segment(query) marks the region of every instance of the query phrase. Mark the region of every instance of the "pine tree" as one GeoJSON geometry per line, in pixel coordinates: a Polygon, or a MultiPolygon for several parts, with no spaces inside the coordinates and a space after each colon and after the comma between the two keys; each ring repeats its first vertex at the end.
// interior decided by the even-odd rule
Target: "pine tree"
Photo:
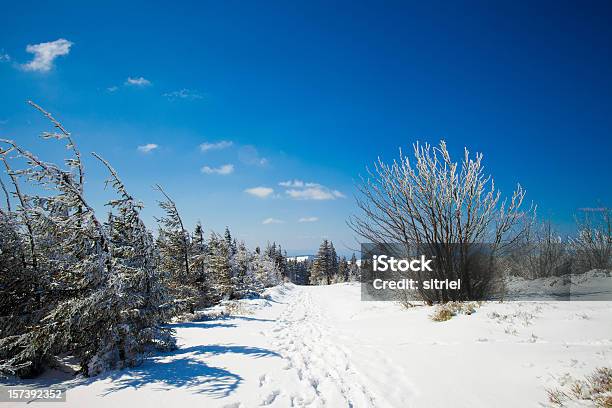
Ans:
{"type": "Polygon", "coordinates": [[[234,259],[234,264],[235,274],[233,282],[234,290],[238,298],[239,297],[244,297],[251,289],[252,284],[249,267],[251,262],[251,256],[242,240],[237,246],[237,250],[234,259]]]}
{"type": "Polygon", "coordinates": [[[338,256],[337,255],[332,241],[329,241],[329,245],[327,249],[326,255],[328,258],[327,265],[328,263],[327,278],[328,282],[337,281],[339,270],[338,256]]]}
{"type": "Polygon", "coordinates": [[[63,166],[45,162],[13,141],[0,139],[0,156],[10,187],[0,177],[0,186],[6,205],[0,205],[0,373],[22,376],[35,375],[64,355],[76,356],[85,375],[94,375],[105,370],[136,365],[151,347],[170,349],[175,346],[172,331],[164,325],[173,315],[235,295],[241,296],[279,283],[287,270],[286,255],[277,244],[251,254],[243,242],[237,243],[227,228],[223,237],[213,234],[207,244],[199,222],[192,235],[187,231],[174,201],[158,186],[164,198],[159,204],[166,215],[158,220],[159,234],[155,240],[141,219],[142,204],[131,196],[115,171],[107,161],[95,154],[111,175],[106,184],[114,189],[115,197],[107,203],[110,213],[101,220],[86,198],[84,172],[81,156],[70,134],[49,114],[33,104],[52,122],[58,133],[43,133],[44,138],[65,141],[70,155],[63,166]],[[45,195],[35,195],[36,191],[44,191],[45,195]],[[21,191],[35,192],[29,196],[21,191]]]}
{"type": "Polygon", "coordinates": [[[347,261],[345,257],[343,257],[345,256],[341,257],[338,263],[338,272],[336,281],[339,282],[347,282],[349,279],[349,266],[347,261]]]}
{"type": "Polygon", "coordinates": [[[230,258],[234,256],[237,250],[235,238],[233,240],[230,232],[229,227],[226,226],[224,234],[225,245],[227,246],[230,258]]]}
{"type": "Polygon", "coordinates": [[[171,349],[175,347],[172,329],[162,325],[171,315],[169,304],[169,290],[157,269],[154,253],[154,241],[152,236],[147,230],[140,217],[140,212],[143,207],[142,203],[138,202],[128,193],[116,172],[109,163],[94,153],[97,158],[106,166],[110,174],[108,182],[120,196],[107,204],[116,212],[111,212],[106,227],[109,233],[112,261],[112,274],[106,289],[106,297],[112,305],[117,325],[100,340],[100,351],[92,358],[88,368],[89,374],[94,374],[116,366],[115,360],[120,360],[119,367],[138,364],[147,347],[154,346],[165,349],[171,349]],[[113,356],[110,362],[108,356],[113,356]]]}
{"type": "MultiPolygon", "coordinates": [[[[25,326],[19,331],[2,330],[3,337],[0,341],[0,364],[6,372],[11,372],[24,376],[36,374],[58,354],[71,345],[85,370],[99,347],[93,336],[101,336],[114,326],[115,319],[109,318],[104,326],[99,324],[99,318],[112,315],[112,311],[103,303],[106,283],[112,271],[112,259],[109,236],[84,197],[83,169],[78,151],[70,135],[50,115],[43,111],[61,133],[45,133],[44,137],[67,141],[67,147],[75,155],[66,161],[67,169],[43,161],[35,155],[9,140],[0,140],[9,147],[3,153],[12,152],[27,162],[27,167],[14,172],[7,167],[21,205],[21,219],[29,238],[31,260],[24,263],[34,269],[34,259],[46,259],[43,265],[36,261],[36,269],[45,268],[41,275],[52,279],[48,283],[52,291],[36,294],[40,305],[37,311],[37,324],[25,326]],[[26,197],[20,193],[17,177],[21,177],[38,188],[48,190],[45,197],[35,196],[26,197]]],[[[18,317],[23,324],[31,315],[24,314],[18,317]]]]}
{"type": "Polygon", "coordinates": [[[276,251],[274,258],[275,260],[276,266],[280,275],[281,280],[286,278],[287,276],[287,261],[286,252],[283,251],[281,245],[279,244],[276,251]]]}
{"type": "Polygon", "coordinates": [[[310,284],[315,285],[325,284],[330,284],[331,282],[329,278],[328,271],[330,267],[329,262],[329,244],[327,239],[324,239],[320,246],[317,254],[312,264],[310,271],[310,284]]]}
{"type": "Polygon", "coordinates": [[[195,306],[198,302],[197,294],[193,284],[195,278],[190,272],[190,262],[192,245],[190,241],[190,234],[185,228],[176,204],[160,185],[155,185],[156,189],[163,195],[164,200],[158,202],[159,207],[164,211],[165,216],[156,219],[159,226],[157,242],[157,248],[161,259],[160,266],[165,273],[169,275],[170,286],[174,300],[176,313],[180,313],[187,310],[193,313],[195,306]]]}
{"type": "Polygon", "coordinates": [[[220,237],[216,233],[211,233],[208,246],[209,250],[208,265],[216,291],[221,298],[228,299],[232,296],[233,288],[230,258],[230,251],[231,249],[226,240],[220,237]]]}
{"type": "Polygon", "coordinates": [[[208,255],[209,251],[204,234],[204,229],[199,221],[196,225],[191,241],[192,245],[191,249],[190,268],[193,277],[192,281],[195,288],[198,293],[198,306],[206,307],[214,304],[215,298],[215,294],[212,287],[213,283],[208,268],[208,255]]]}
{"type": "Polygon", "coordinates": [[[315,285],[322,284],[328,284],[338,281],[339,266],[338,259],[335,249],[332,242],[326,239],[324,239],[320,246],[320,247],[310,269],[310,283],[315,285]]]}
{"type": "Polygon", "coordinates": [[[353,253],[350,260],[349,265],[349,280],[352,281],[359,281],[360,279],[360,272],[355,253],[353,253]]]}
{"type": "MultiPolygon", "coordinates": [[[[24,376],[35,375],[59,355],[68,352],[78,358],[85,374],[95,374],[108,368],[129,366],[138,363],[142,352],[150,346],[173,347],[171,332],[160,325],[164,317],[164,290],[155,274],[152,240],[139,217],[140,206],[131,198],[108,163],[103,162],[111,172],[111,184],[119,194],[119,198],[108,203],[113,210],[106,223],[101,222],[85,198],[84,187],[84,172],[80,154],[71,136],[51,115],[32,103],[51,121],[59,132],[42,134],[45,138],[65,141],[72,156],[66,160],[66,168],[46,162],[9,140],[0,140],[9,147],[0,153],[5,160],[9,152],[27,163],[25,168],[13,171],[5,164],[14,185],[14,192],[20,203],[19,215],[12,214],[9,207],[0,218],[0,225],[9,235],[0,241],[2,251],[10,247],[21,259],[21,268],[26,278],[28,271],[36,271],[37,278],[26,303],[15,302],[17,315],[10,318],[3,309],[0,332],[0,371],[24,376]],[[18,177],[33,185],[32,190],[45,190],[45,196],[20,194],[18,177]]],[[[0,290],[3,299],[6,293],[4,285],[0,290]]]]}

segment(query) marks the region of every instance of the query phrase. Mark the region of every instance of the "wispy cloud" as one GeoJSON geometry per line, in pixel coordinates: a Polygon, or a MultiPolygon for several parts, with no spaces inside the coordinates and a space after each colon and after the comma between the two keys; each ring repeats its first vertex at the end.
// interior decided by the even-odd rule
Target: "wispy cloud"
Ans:
{"type": "Polygon", "coordinates": [[[270,196],[274,191],[272,188],[259,186],[261,187],[256,187],[250,188],[245,190],[245,192],[251,195],[261,198],[266,198],[270,196]]]}
{"type": "Polygon", "coordinates": [[[11,57],[6,53],[2,52],[0,52],[0,62],[9,62],[11,61],[11,57]]]}
{"type": "Polygon", "coordinates": [[[225,164],[223,165],[215,168],[208,166],[204,166],[201,168],[201,172],[205,174],[209,174],[228,175],[234,172],[234,165],[232,164],[225,164]]]}
{"type": "Polygon", "coordinates": [[[144,153],[146,154],[151,152],[159,147],[158,145],[153,143],[149,143],[149,144],[142,145],[137,147],[137,150],[142,153],[144,153]]]}
{"type": "Polygon", "coordinates": [[[207,152],[213,150],[220,150],[228,148],[232,146],[234,142],[230,141],[222,140],[223,141],[215,142],[205,142],[201,144],[200,145],[200,150],[203,152],[207,152]]]}
{"type": "Polygon", "coordinates": [[[145,87],[151,85],[151,82],[147,79],[141,76],[142,77],[128,77],[126,81],[125,80],[125,85],[133,86],[138,87],[145,87]]]}
{"type": "Polygon", "coordinates": [[[268,159],[264,157],[260,156],[259,152],[254,146],[250,145],[246,145],[241,147],[238,153],[238,157],[241,162],[250,165],[264,166],[268,164],[268,159]]]}
{"type": "Polygon", "coordinates": [[[35,44],[30,44],[26,46],[26,52],[34,54],[32,61],[21,65],[21,68],[26,71],[48,72],[53,66],[53,62],[57,57],[69,54],[71,46],[74,44],[66,39],[58,39],[58,40],[50,42],[35,44]]]}
{"type": "Polygon", "coordinates": [[[119,89],[118,86],[113,85],[113,86],[108,87],[107,90],[108,92],[113,93],[117,91],[119,89]]]}
{"type": "Polygon", "coordinates": [[[194,100],[203,99],[203,95],[198,92],[194,90],[186,89],[181,89],[181,90],[169,92],[163,94],[164,97],[171,101],[180,99],[183,100],[194,100]]]}
{"type": "Polygon", "coordinates": [[[298,222],[303,223],[317,222],[320,219],[317,217],[303,217],[299,219],[298,222]]]}
{"type": "Polygon", "coordinates": [[[266,225],[269,224],[281,224],[285,222],[279,219],[271,218],[267,218],[262,221],[262,224],[266,225]]]}
{"type": "Polygon", "coordinates": [[[334,200],[338,198],[345,198],[344,194],[337,190],[331,189],[321,184],[312,182],[305,182],[301,180],[287,180],[289,181],[280,182],[279,185],[286,188],[285,192],[290,198],[298,200],[334,200]]]}

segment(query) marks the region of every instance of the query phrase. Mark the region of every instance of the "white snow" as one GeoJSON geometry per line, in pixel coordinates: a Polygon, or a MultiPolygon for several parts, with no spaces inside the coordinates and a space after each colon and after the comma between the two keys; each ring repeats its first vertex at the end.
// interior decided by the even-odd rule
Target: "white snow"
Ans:
{"type": "Polygon", "coordinates": [[[407,310],[392,302],[361,302],[359,284],[304,287],[289,284],[269,289],[266,299],[240,300],[243,315],[199,322],[175,323],[180,348],[174,352],[152,356],[140,367],[113,372],[93,378],[63,378],[55,371],[38,379],[20,381],[33,386],[53,384],[68,387],[66,406],[71,407],[283,407],[471,407],[547,407],[546,388],[560,387],[571,377],[581,377],[597,367],[612,365],[612,302],[600,301],[563,302],[557,301],[486,302],[472,315],[459,315],[444,323],[429,320],[434,308],[421,306],[407,310]]]}

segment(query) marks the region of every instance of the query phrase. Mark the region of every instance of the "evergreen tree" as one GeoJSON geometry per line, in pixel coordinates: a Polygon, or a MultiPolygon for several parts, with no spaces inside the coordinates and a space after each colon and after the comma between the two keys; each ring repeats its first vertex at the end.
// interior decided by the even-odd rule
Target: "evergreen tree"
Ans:
{"type": "Polygon", "coordinates": [[[169,277],[170,286],[177,313],[188,311],[193,312],[198,299],[193,283],[195,277],[190,272],[190,262],[192,245],[190,241],[190,234],[185,228],[176,204],[160,186],[156,184],[156,188],[163,196],[165,200],[157,202],[161,209],[165,212],[165,216],[156,219],[159,225],[159,231],[157,241],[157,247],[160,258],[160,267],[169,277]]]}
{"type": "Polygon", "coordinates": [[[235,255],[237,248],[235,239],[232,239],[232,237],[229,228],[226,226],[224,234],[225,245],[227,246],[229,255],[231,257],[235,255]]]}
{"type": "Polygon", "coordinates": [[[192,282],[198,293],[198,305],[205,307],[212,305],[215,300],[215,295],[212,286],[211,278],[208,269],[208,246],[204,234],[204,229],[199,221],[196,225],[191,241],[192,245],[191,250],[190,271],[193,276],[192,282]]]}
{"type": "Polygon", "coordinates": [[[228,245],[226,240],[220,237],[216,233],[211,233],[208,246],[209,250],[208,266],[213,278],[216,291],[221,298],[228,299],[232,296],[233,290],[233,286],[230,259],[230,248],[228,245]]]}
{"type": "Polygon", "coordinates": [[[84,173],[81,156],[70,134],[49,114],[32,104],[51,120],[58,133],[43,133],[44,138],[65,141],[70,154],[64,166],[46,162],[9,140],[0,139],[0,159],[8,177],[10,190],[0,176],[0,190],[6,204],[0,205],[0,373],[22,376],[36,375],[63,355],[76,356],[84,374],[93,375],[108,369],[137,365],[151,347],[170,349],[174,347],[173,331],[164,325],[173,315],[232,296],[243,296],[249,292],[278,284],[287,269],[286,256],[279,245],[274,244],[251,255],[243,242],[237,243],[227,228],[223,237],[212,234],[207,244],[201,224],[197,224],[192,235],[187,231],[174,201],[157,185],[164,198],[159,204],[166,215],[158,219],[159,233],[156,240],[146,228],[140,215],[143,206],[131,196],[109,163],[94,153],[111,174],[107,183],[117,195],[107,203],[110,212],[103,222],[86,199],[84,173]],[[27,196],[22,191],[35,192],[27,196]]]}
{"type": "Polygon", "coordinates": [[[360,269],[356,258],[355,253],[353,253],[349,262],[349,280],[352,281],[359,281],[360,279],[360,269]]]}
{"type": "Polygon", "coordinates": [[[315,285],[322,284],[330,284],[337,281],[339,269],[338,258],[332,242],[326,239],[324,239],[321,244],[317,254],[310,269],[310,283],[315,285]]]}
{"type": "Polygon", "coordinates": [[[328,258],[327,264],[329,265],[329,269],[327,271],[328,282],[337,281],[338,277],[339,269],[338,257],[334,247],[333,242],[329,241],[329,245],[327,249],[326,255],[328,258]]]}
{"type": "Polygon", "coordinates": [[[329,262],[329,243],[327,239],[324,239],[320,246],[317,254],[312,264],[310,271],[310,282],[312,285],[329,284],[332,282],[329,278],[328,271],[330,267],[329,262]]]}
{"type": "MultiPolygon", "coordinates": [[[[68,352],[78,358],[83,372],[91,375],[106,369],[137,364],[143,351],[150,346],[173,347],[172,332],[160,326],[165,314],[165,293],[162,280],[155,276],[155,260],[152,254],[152,239],[139,218],[140,205],[131,198],[108,163],[103,161],[111,173],[110,183],[120,195],[109,203],[112,210],[107,222],[101,222],[84,195],[84,172],[80,154],[70,134],[49,114],[36,105],[30,103],[48,117],[59,132],[42,134],[46,139],[64,140],[72,156],[66,160],[66,168],[46,162],[9,140],[0,140],[8,148],[0,152],[14,187],[13,191],[20,203],[18,214],[11,212],[9,199],[6,210],[0,214],[0,227],[5,233],[0,241],[1,254],[8,248],[20,258],[20,267],[11,256],[6,260],[16,265],[26,278],[35,271],[30,289],[17,280],[17,294],[27,295],[22,300],[14,299],[13,309],[17,314],[11,316],[3,303],[0,332],[0,371],[28,377],[39,372],[59,355],[68,352]],[[31,191],[45,191],[45,196],[21,194],[18,177],[32,185],[31,191]],[[6,160],[10,151],[14,160],[25,160],[26,167],[12,172],[6,160]]],[[[0,288],[0,299],[11,294],[3,284],[0,288]]]]}
{"type": "Polygon", "coordinates": [[[336,281],[339,282],[347,282],[349,278],[349,266],[347,261],[345,257],[343,257],[345,256],[341,257],[338,263],[338,272],[336,281]]]}
{"type": "Polygon", "coordinates": [[[251,289],[252,282],[249,269],[251,261],[251,256],[242,240],[237,246],[237,250],[234,259],[234,264],[235,274],[233,282],[234,290],[238,298],[239,297],[244,297],[251,289]]]}
{"type": "Polygon", "coordinates": [[[168,288],[157,269],[154,253],[154,241],[140,217],[140,212],[143,207],[142,203],[138,202],[128,193],[116,172],[109,163],[94,153],[96,157],[106,166],[110,174],[110,179],[106,182],[115,189],[119,197],[108,203],[112,210],[106,225],[109,235],[112,260],[112,274],[106,289],[107,302],[112,305],[111,310],[117,323],[99,342],[100,351],[92,358],[88,368],[90,375],[116,366],[115,361],[120,360],[119,367],[138,364],[147,347],[153,345],[166,349],[174,348],[173,330],[162,325],[170,317],[169,296],[168,288]]]}

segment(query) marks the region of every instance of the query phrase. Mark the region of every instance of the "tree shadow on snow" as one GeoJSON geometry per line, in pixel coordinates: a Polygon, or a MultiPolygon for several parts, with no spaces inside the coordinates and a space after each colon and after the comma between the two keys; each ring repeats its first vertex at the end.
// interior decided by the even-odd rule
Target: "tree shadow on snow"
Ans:
{"type": "Polygon", "coordinates": [[[199,322],[189,322],[175,323],[167,326],[173,328],[196,328],[200,329],[221,328],[235,328],[237,325],[230,323],[225,323],[210,321],[205,321],[199,322]]]}
{"type": "Polygon", "coordinates": [[[257,318],[245,316],[230,316],[222,319],[235,319],[248,321],[267,322],[276,322],[276,320],[270,319],[257,318]]]}
{"type": "Polygon", "coordinates": [[[206,357],[214,356],[229,353],[240,354],[254,358],[265,357],[281,357],[278,353],[263,348],[234,345],[209,345],[183,348],[165,355],[147,358],[141,366],[116,372],[108,376],[113,381],[105,391],[103,395],[130,388],[138,389],[146,385],[154,385],[157,390],[168,390],[176,388],[189,388],[195,393],[209,395],[216,398],[226,397],[232,393],[243,380],[241,376],[226,369],[209,365],[205,361],[206,357]]]}

